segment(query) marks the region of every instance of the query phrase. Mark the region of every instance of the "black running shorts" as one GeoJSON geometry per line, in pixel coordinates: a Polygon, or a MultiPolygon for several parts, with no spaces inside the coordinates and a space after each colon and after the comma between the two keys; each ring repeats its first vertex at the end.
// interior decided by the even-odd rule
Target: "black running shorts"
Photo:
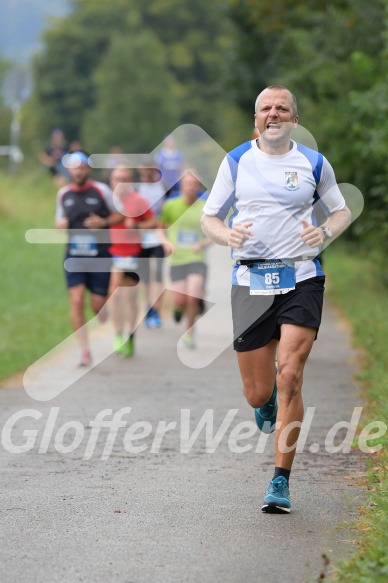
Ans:
{"type": "Polygon", "coordinates": [[[99,253],[97,257],[76,257],[72,256],[67,253],[65,257],[65,276],[68,288],[83,284],[91,293],[103,296],[107,296],[109,287],[111,263],[112,260],[109,252],[104,250],[99,253]]]}
{"type": "Polygon", "coordinates": [[[285,294],[270,296],[250,295],[248,286],[232,286],[232,290],[233,344],[236,351],[241,352],[253,350],[264,346],[269,343],[271,339],[280,339],[280,325],[285,324],[292,324],[316,329],[316,338],[321,321],[325,276],[317,276],[295,284],[295,289],[285,294]]]}
{"type": "Polygon", "coordinates": [[[196,274],[201,275],[206,280],[207,269],[207,265],[202,262],[195,262],[187,264],[170,267],[170,278],[172,282],[184,280],[191,274],[196,274]]]}
{"type": "Polygon", "coordinates": [[[151,280],[151,262],[155,262],[155,271],[154,278],[156,282],[161,283],[163,280],[163,267],[165,254],[162,244],[157,246],[148,248],[143,248],[139,256],[139,273],[140,279],[144,284],[149,284],[151,280]]]}

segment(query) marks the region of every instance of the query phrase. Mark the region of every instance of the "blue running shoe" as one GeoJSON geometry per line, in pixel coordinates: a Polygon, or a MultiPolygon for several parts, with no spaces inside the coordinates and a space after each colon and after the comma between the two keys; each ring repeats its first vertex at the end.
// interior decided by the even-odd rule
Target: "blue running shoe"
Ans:
{"type": "Polygon", "coordinates": [[[272,395],[269,400],[261,407],[255,409],[255,419],[258,426],[260,430],[264,433],[268,434],[273,432],[275,428],[277,412],[278,410],[277,395],[277,391],[276,380],[274,388],[272,395]]]}
{"type": "Polygon", "coordinates": [[[279,476],[273,480],[271,480],[266,493],[261,510],[267,513],[275,513],[277,514],[290,513],[291,507],[289,488],[286,478],[279,476]]]}
{"type": "Polygon", "coordinates": [[[158,311],[151,307],[148,311],[145,321],[145,326],[148,328],[160,328],[162,324],[158,311]]]}
{"type": "Polygon", "coordinates": [[[153,308],[153,312],[152,316],[153,320],[153,326],[151,326],[155,328],[159,328],[162,326],[162,322],[159,314],[157,310],[153,308]]]}

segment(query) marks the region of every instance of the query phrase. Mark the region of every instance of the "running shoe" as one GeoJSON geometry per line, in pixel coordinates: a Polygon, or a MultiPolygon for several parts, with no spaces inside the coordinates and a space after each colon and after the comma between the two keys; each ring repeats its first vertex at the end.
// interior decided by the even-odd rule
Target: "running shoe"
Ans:
{"type": "Polygon", "coordinates": [[[154,328],[153,309],[154,308],[149,308],[145,319],[145,326],[148,328],[154,328]]]}
{"type": "Polygon", "coordinates": [[[285,477],[279,476],[270,482],[263,503],[261,510],[267,513],[278,513],[276,514],[290,513],[291,509],[291,503],[288,483],[285,477]]]}
{"type": "Polygon", "coordinates": [[[145,324],[147,328],[160,328],[162,323],[159,314],[157,310],[153,308],[150,308],[148,312],[145,320],[145,324]]]}
{"type": "Polygon", "coordinates": [[[162,322],[159,314],[157,310],[155,309],[153,309],[153,317],[154,327],[159,328],[162,326],[162,322]]]}
{"type": "Polygon", "coordinates": [[[275,428],[277,412],[278,410],[277,395],[277,391],[276,380],[273,392],[269,400],[261,407],[255,409],[255,419],[258,426],[260,430],[264,433],[268,434],[273,432],[275,428]]]}
{"type": "Polygon", "coordinates": [[[91,365],[92,363],[92,358],[90,352],[89,352],[82,354],[82,355],[80,359],[77,364],[78,367],[87,367],[91,365]]]}
{"type": "Polygon", "coordinates": [[[122,334],[117,334],[114,340],[114,345],[113,345],[115,353],[118,354],[122,354],[124,349],[125,344],[125,340],[122,334]]]}
{"type": "Polygon", "coordinates": [[[186,347],[190,349],[194,349],[196,347],[194,339],[192,334],[188,333],[186,333],[183,340],[186,347]]]}
{"type": "Polygon", "coordinates": [[[181,321],[183,314],[183,309],[180,307],[176,307],[173,312],[173,317],[175,322],[178,323],[181,321]]]}
{"type": "Polygon", "coordinates": [[[128,337],[128,338],[126,342],[125,342],[123,346],[122,353],[125,357],[129,357],[133,356],[134,352],[134,336],[133,334],[128,337]]]}

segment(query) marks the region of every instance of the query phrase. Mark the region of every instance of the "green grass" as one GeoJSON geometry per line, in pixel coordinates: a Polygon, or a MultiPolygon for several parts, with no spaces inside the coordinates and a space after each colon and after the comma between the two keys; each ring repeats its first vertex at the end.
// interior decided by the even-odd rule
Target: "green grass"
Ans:
{"type": "Polygon", "coordinates": [[[23,370],[69,335],[71,331],[69,320],[67,295],[64,282],[63,269],[63,245],[33,245],[25,242],[25,231],[34,228],[53,228],[56,196],[57,189],[50,178],[41,169],[27,174],[12,177],[4,173],[0,173],[0,222],[1,272],[0,295],[1,308],[0,321],[1,326],[0,345],[0,381],[13,374],[23,370]]]}
{"type": "MultiPolygon", "coordinates": [[[[330,280],[328,296],[334,304],[340,308],[352,326],[355,345],[363,349],[363,355],[359,377],[364,383],[364,395],[367,403],[364,425],[372,421],[381,421],[388,425],[388,375],[387,370],[388,354],[388,289],[381,283],[378,272],[379,266],[371,264],[367,256],[360,256],[352,247],[342,247],[336,244],[325,253],[325,268],[330,280]]],[[[361,510],[361,516],[356,528],[358,540],[357,550],[350,559],[338,565],[334,580],[343,583],[387,583],[388,577],[388,431],[381,439],[369,442],[368,446],[383,445],[382,449],[377,454],[369,454],[367,483],[368,491],[368,502],[361,510]]]]}

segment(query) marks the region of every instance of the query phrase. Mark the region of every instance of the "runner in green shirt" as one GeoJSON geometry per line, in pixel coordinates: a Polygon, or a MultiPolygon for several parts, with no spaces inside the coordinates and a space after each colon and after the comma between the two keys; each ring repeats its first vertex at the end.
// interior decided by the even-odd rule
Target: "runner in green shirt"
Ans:
{"type": "Polygon", "coordinates": [[[207,269],[204,249],[212,242],[204,237],[200,224],[200,220],[203,212],[204,201],[199,196],[202,186],[198,179],[192,173],[187,172],[180,182],[180,193],[178,197],[168,200],[163,207],[160,219],[160,226],[167,229],[164,244],[169,243],[172,249],[170,257],[170,276],[173,288],[174,318],[178,323],[184,314],[186,318],[186,332],[184,340],[187,347],[194,348],[193,328],[196,317],[201,311],[203,306],[204,286],[207,269]]]}

